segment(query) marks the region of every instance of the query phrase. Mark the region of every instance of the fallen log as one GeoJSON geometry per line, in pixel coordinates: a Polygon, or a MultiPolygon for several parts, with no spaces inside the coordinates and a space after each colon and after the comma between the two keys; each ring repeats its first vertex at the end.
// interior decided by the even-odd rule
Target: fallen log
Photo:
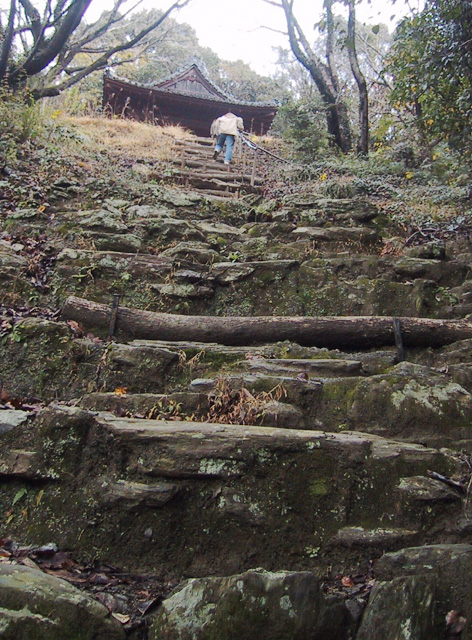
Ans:
{"type": "MultiPolygon", "coordinates": [[[[128,338],[152,339],[157,340],[211,342],[229,345],[244,345],[270,343],[287,340],[306,346],[353,349],[358,348],[366,349],[379,346],[396,344],[393,317],[372,316],[366,317],[284,317],[278,316],[236,317],[190,316],[162,313],[119,307],[116,314],[116,334],[128,338]]],[[[438,347],[463,339],[472,338],[472,323],[465,320],[442,320],[421,318],[397,317],[404,345],[410,347],[425,346],[438,347]]],[[[99,329],[108,329],[112,312],[112,307],[70,295],[66,300],[62,310],[62,317],[67,320],[73,320],[87,327],[99,329]]]]}

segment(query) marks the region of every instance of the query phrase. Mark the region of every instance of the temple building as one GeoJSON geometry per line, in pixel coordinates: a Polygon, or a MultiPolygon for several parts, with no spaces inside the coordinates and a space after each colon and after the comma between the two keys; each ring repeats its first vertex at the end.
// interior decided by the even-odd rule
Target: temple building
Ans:
{"type": "Polygon", "coordinates": [[[200,136],[209,136],[211,123],[216,118],[230,111],[243,118],[246,131],[262,136],[269,130],[278,108],[273,104],[254,102],[242,102],[227,94],[211,81],[202,62],[194,60],[187,66],[180,69],[158,82],[145,85],[135,83],[116,77],[109,72],[105,73],[103,91],[103,107],[115,115],[142,121],[153,122],[160,125],[179,125],[200,136]]]}

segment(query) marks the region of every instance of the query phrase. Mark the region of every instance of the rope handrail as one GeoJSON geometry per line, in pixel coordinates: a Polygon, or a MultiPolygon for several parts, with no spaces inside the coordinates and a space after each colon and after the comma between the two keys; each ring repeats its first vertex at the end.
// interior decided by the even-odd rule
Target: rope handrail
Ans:
{"type": "Polygon", "coordinates": [[[245,136],[249,134],[246,132],[239,132],[239,136],[245,145],[254,150],[258,150],[280,161],[284,162],[288,164],[293,165],[294,163],[271,152],[258,145],[245,136]]]}

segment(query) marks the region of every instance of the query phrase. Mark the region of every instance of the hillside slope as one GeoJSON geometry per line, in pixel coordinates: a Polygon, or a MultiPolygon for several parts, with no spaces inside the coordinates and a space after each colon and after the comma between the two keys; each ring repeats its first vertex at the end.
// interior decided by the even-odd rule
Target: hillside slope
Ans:
{"type": "MultiPolygon", "coordinates": [[[[266,615],[275,620],[287,609],[251,609],[250,589],[271,592],[271,579],[244,573],[261,567],[275,574],[283,570],[315,581],[303,587],[320,605],[306,622],[258,631],[260,638],[374,638],[394,624],[393,638],[444,638],[452,627],[445,617],[452,609],[467,618],[471,601],[460,580],[468,568],[471,521],[468,502],[471,445],[472,339],[464,339],[437,347],[395,346],[395,339],[375,345],[362,332],[356,344],[304,346],[288,340],[230,345],[204,340],[151,340],[125,333],[120,323],[121,307],[204,318],[228,316],[336,317],[347,316],[440,319],[466,319],[472,311],[472,293],[469,201],[464,190],[447,188],[421,172],[410,177],[398,163],[380,175],[352,160],[352,169],[330,161],[320,166],[276,168],[264,175],[265,192],[224,199],[172,183],[172,152],[157,158],[127,149],[96,148],[97,155],[44,167],[43,200],[20,202],[17,190],[27,171],[26,161],[3,183],[0,247],[0,377],[2,388],[0,419],[2,536],[7,556],[14,556],[12,541],[37,549],[49,542],[83,566],[124,568],[129,574],[150,576],[159,581],[159,595],[186,578],[209,578],[198,597],[206,606],[204,617],[192,608],[179,615],[190,620],[188,630],[172,619],[172,599],[164,601],[155,620],[146,606],[137,609],[135,594],[119,606],[110,579],[91,588],[114,613],[122,614],[128,634],[137,638],[249,638],[266,615]],[[69,296],[109,305],[119,302],[115,326],[86,325],[60,312],[69,296]],[[229,597],[226,610],[207,616],[216,589],[232,594],[229,576],[244,574],[249,596],[229,597]],[[221,625],[230,615],[240,621],[231,628],[221,625]],[[408,619],[415,631],[401,636],[408,619]],[[209,580],[227,576],[223,586],[209,580]],[[426,613],[414,603],[428,601],[426,613]]],[[[314,601],[308,598],[294,616],[301,622],[314,601]]],[[[58,561],[46,568],[65,577],[67,566],[58,561]]]]}

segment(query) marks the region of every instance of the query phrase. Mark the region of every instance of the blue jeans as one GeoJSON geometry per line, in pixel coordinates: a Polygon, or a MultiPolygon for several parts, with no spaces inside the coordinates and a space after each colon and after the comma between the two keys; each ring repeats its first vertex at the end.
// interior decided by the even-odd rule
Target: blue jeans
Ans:
{"type": "Polygon", "coordinates": [[[235,139],[235,136],[230,134],[218,134],[217,141],[215,147],[215,151],[221,152],[226,141],[225,162],[230,163],[232,158],[235,139]]]}

